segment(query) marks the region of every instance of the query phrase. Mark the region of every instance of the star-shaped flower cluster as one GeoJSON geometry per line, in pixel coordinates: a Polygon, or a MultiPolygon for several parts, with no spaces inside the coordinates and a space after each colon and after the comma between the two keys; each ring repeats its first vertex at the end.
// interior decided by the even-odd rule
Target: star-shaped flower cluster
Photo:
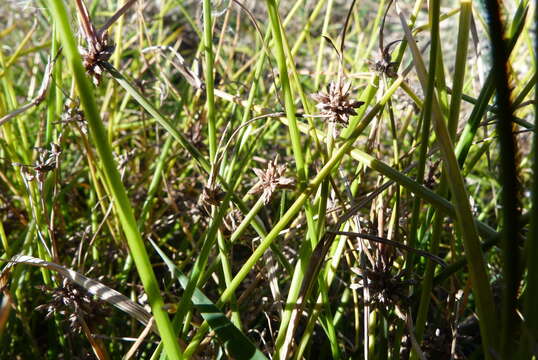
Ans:
{"type": "Polygon", "coordinates": [[[77,285],[70,283],[67,279],[63,279],[61,286],[53,289],[45,286],[40,286],[41,289],[51,294],[51,301],[36,307],[36,311],[45,311],[47,320],[56,313],[64,316],[68,322],[71,330],[78,333],[82,332],[82,322],[86,321],[90,323],[95,323],[107,317],[106,306],[99,300],[95,300],[82,288],[77,285]]]}
{"type": "Polygon", "coordinates": [[[253,170],[258,177],[258,182],[250,189],[249,194],[253,194],[262,193],[261,197],[263,200],[264,204],[268,204],[273,193],[280,188],[293,188],[294,180],[283,176],[286,170],[286,165],[283,164],[279,165],[276,157],[274,161],[269,161],[267,169],[265,171],[260,169],[254,168],[253,170]]]}
{"type": "Polygon", "coordinates": [[[327,88],[327,92],[320,92],[310,95],[317,103],[316,108],[320,110],[321,114],[327,117],[329,121],[341,124],[347,126],[349,121],[349,117],[357,114],[355,110],[365,103],[350,99],[351,82],[343,83],[339,81],[337,82],[331,82],[327,88]]]}
{"type": "Polygon", "coordinates": [[[103,64],[109,60],[113,53],[115,46],[110,40],[109,42],[107,32],[102,35],[94,38],[89,43],[87,48],[79,48],[83,61],[83,65],[88,73],[92,78],[93,82],[97,85],[99,82],[104,69],[103,64]]]}

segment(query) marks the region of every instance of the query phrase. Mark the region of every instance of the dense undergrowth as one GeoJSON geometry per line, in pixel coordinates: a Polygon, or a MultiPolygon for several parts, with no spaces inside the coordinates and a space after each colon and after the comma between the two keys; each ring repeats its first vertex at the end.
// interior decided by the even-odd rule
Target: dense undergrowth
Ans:
{"type": "Polygon", "coordinates": [[[538,346],[538,251],[536,157],[536,4],[527,0],[389,1],[208,1],[91,1],[0,2],[0,291],[0,358],[103,359],[125,358],[424,359],[531,359],[538,346]]]}

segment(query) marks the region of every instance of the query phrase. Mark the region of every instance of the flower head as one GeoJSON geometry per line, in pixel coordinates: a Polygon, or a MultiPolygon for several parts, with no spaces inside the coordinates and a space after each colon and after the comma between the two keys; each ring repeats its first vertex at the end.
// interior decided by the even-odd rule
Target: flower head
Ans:
{"type": "Polygon", "coordinates": [[[202,193],[199,199],[199,203],[202,205],[209,206],[213,205],[214,206],[219,206],[226,194],[222,191],[218,185],[214,184],[210,184],[203,187],[202,193]]]}
{"type": "Polygon", "coordinates": [[[57,313],[66,317],[71,330],[80,333],[82,330],[81,322],[85,319],[93,323],[105,318],[107,314],[106,309],[102,301],[93,299],[86,290],[70,282],[64,278],[60,287],[52,289],[45,286],[40,286],[41,289],[51,294],[51,301],[36,308],[39,311],[45,311],[47,319],[51,318],[55,313],[57,313]]]}
{"type": "Polygon", "coordinates": [[[320,92],[310,95],[318,104],[315,106],[320,110],[321,114],[326,116],[331,122],[339,123],[343,125],[348,125],[349,117],[357,114],[355,110],[365,103],[350,99],[351,82],[345,83],[340,82],[332,82],[328,85],[326,93],[320,92]]]}
{"type": "Polygon", "coordinates": [[[258,182],[252,187],[248,193],[251,194],[262,193],[261,197],[263,200],[264,204],[268,204],[272,195],[279,188],[293,188],[294,179],[282,176],[284,175],[286,168],[286,164],[279,165],[277,162],[277,157],[273,162],[269,161],[267,169],[265,171],[255,168],[253,170],[258,177],[258,182]]]}
{"type": "Polygon", "coordinates": [[[94,38],[91,42],[89,40],[88,48],[79,48],[79,50],[83,59],[83,64],[86,70],[93,80],[94,84],[98,84],[101,78],[101,76],[104,70],[103,64],[109,60],[113,53],[115,46],[112,42],[109,41],[107,33],[104,33],[102,36],[94,38]]]}
{"type": "Polygon", "coordinates": [[[75,3],[77,7],[80,22],[80,26],[83,36],[87,43],[87,48],[78,47],[83,60],[83,64],[86,70],[91,77],[95,85],[98,85],[104,69],[104,63],[110,59],[116,46],[109,40],[107,30],[117,18],[123,14],[134,1],[131,1],[127,3],[115,13],[109,21],[101,29],[97,30],[92,22],[89,12],[83,0],[76,0],[75,3]]]}

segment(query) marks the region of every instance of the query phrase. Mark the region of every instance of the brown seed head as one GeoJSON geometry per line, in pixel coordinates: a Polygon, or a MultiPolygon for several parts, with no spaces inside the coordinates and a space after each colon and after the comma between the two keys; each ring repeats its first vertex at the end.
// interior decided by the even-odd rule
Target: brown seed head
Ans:
{"type": "Polygon", "coordinates": [[[349,117],[357,114],[355,110],[365,103],[350,99],[350,93],[351,83],[331,82],[327,88],[327,93],[321,92],[310,95],[318,104],[315,106],[320,110],[321,114],[326,116],[330,121],[344,125],[348,125],[349,117]]]}
{"type": "Polygon", "coordinates": [[[255,168],[253,170],[258,177],[258,182],[247,192],[250,194],[262,193],[261,197],[266,205],[268,204],[273,193],[280,188],[293,188],[294,180],[283,176],[286,169],[286,164],[279,165],[277,162],[277,157],[273,162],[269,161],[267,169],[265,171],[255,168]]]}
{"type": "Polygon", "coordinates": [[[212,206],[210,205],[219,206],[226,194],[221,189],[218,185],[209,185],[203,187],[202,193],[199,199],[199,202],[201,205],[212,206]]]}
{"type": "Polygon", "coordinates": [[[106,309],[101,301],[93,299],[89,293],[84,289],[75,284],[71,283],[66,279],[63,279],[61,286],[53,289],[43,286],[38,287],[42,290],[51,294],[51,301],[45,304],[40,305],[36,307],[36,311],[45,311],[47,319],[51,318],[55,313],[62,315],[67,319],[71,330],[80,333],[81,331],[81,316],[93,323],[105,318],[107,314],[106,309]]]}
{"type": "Polygon", "coordinates": [[[113,53],[115,46],[111,41],[109,41],[107,33],[105,33],[100,37],[96,37],[89,41],[87,49],[81,48],[79,49],[83,60],[83,64],[86,70],[96,85],[99,83],[102,74],[104,70],[103,64],[109,60],[113,53]]]}

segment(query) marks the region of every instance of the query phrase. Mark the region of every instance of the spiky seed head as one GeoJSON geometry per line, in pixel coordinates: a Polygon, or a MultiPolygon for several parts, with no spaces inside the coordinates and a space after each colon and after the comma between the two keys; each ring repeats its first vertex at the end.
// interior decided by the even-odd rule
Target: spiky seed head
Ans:
{"type": "Polygon", "coordinates": [[[365,103],[353,100],[350,97],[351,83],[331,82],[328,86],[326,92],[319,92],[311,95],[312,99],[317,102],[316,108],[320,111],[321,114],[327,117],[329,121],[347,126],[349,122],[349,117],[357,114],[355,110],[365,103]]]}
{"type": "Polygon", "coordinates": [[[284,174],[286,170],[286,165],[282,164],[278,164],[278,160],[276,157],[274,161],[269,161],[266,171],[256,168],[253,169],[258,178],[257,183],[249,190],[248,194],[253,194],[262,193],[261,197],[265,205],[268,204],[274,192],[280,188],[293,188],[294,181],[292,178],[284,177],[284,174]]]}

